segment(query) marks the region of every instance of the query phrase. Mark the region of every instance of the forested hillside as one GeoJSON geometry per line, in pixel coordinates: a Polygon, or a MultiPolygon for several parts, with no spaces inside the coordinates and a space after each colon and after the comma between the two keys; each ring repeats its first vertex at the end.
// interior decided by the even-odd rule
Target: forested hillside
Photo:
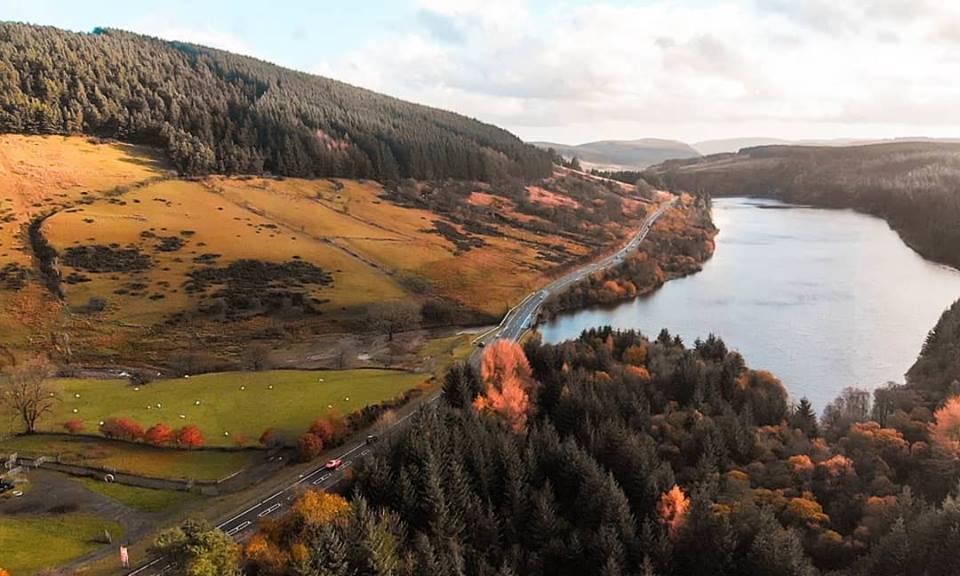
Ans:
{"type": "Polygon", "coordinates": [[[671,161],[652,168],[646,173],[650,179],[672,189],[707,192],[716,196],[762,196],[825,207],[851,208],[885,218],[913,248],[928,258],[960,267],[960,144],[940,142],[899,142],[895,143],[845,147],[769,146],[745,149],[736,154],[721,154],[697,160],[671,161]]]}
{"type": "Polygon", "coordinates": [[[955,492],[958,469],[960,400],[941,389],[919,394],[913,383],[878,389],[872,407],[869,393],[847,390],[818,421],[805,401],[791,407],[784,387],[772,374],[747,368],[741,357],[712,336],[689,347],[665,332],[652,341],[634,332],[588,331],[577,340],[553,346],[530,342],[523,349],[503,341],[487,350],[478,377],[468,368],[456,368],[446,377],[443,408],[423,416],[358,468],[352,505],[335,496],[308,495],[281,521],[268,521],[244,549],[251,573],[261,575],[313,573],[359,574],[692,575],[875,576],[956,574],[960,563],[960,509],[955,492]]]}
{"type": "Polygon", "coordinates": [[[530,179],[550,175],[552,165],[547,153],[525,144],[505,130],[450,112],[409,103],[325,78],[289,70],[258,60],[192,44],[164,41],[114,29],[99,29],[89,34],[15,23],[0,23],[0,132],[36,134],[80,133],[163,147],[181,173],[269,173],[294,176],[332,176],[393,181],[399,178],[493,180],[508,176],[530,179]]]}

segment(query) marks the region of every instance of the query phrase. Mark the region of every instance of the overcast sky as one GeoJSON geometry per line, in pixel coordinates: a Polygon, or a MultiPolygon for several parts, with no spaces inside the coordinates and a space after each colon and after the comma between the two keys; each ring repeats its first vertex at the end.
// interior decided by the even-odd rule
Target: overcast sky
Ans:
{"type": "Polygon", "coordinates": [[[506,127],[525,139],[578,143],[597,139],[657,137],[695,141],[715,138],[761,136],[786,138],[895,137],[913,136],[960,137],[960,0],[787,0],[589,1],[499,0],[257,1],[3,1],[0,17],[87,31],[96,26],[118,27],[172,39],[187,40],[253,55],[279,64],[332,77],[406,99],[446,108],[506,127]]]}

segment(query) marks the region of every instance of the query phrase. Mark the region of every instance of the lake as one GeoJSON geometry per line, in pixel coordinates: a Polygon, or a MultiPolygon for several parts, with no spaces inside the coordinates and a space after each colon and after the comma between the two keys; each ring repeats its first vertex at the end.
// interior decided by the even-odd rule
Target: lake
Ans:
{"type": "Polygon", "coordinates": [[[744,356],[750,368],[770,370],[783,381],[794,401],[806,395],[819,411],[846,386],[872,389],[889,381],[902,382],[905,371],[912,365],[926,336],[945,308],[960,296],[960,271],[925,260],[912,250],[880,219],[850,211],[789,206],[772,200],[727,198],[713,201],[713,219],[719,230],[715,254],[697,274],[670,281],[653,294],[608,308],[592,308],[560,316],[538,328],[547,343],[576,338],[585,328],[607,325],[622,329],[637,328],[653,339],[663,327],[681,336],[688,345],[713,332],[744,356]]]}

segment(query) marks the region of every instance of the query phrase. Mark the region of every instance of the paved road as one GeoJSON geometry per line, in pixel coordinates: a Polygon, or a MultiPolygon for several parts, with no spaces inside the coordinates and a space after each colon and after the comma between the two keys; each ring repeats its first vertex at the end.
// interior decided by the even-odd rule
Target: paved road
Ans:
{"type": "MultiPolygon", "coordinates": [[[[558,293],[595,272],[619,264],[626,255],[637,249],[656,220],[675,202],[675,198],[662,206],[648,217],[633,238],[616,253],[571,272],[528,296],[506,314],[500,325],[477,338],[474,342],[487,344],[497,339],[518,340],[533,324],[542,305],[550,295],[558,293]]],[[[356,460],[368,454],[371,448],[364,443],[358,443],[340,451],[335,457],[341,459],[344,464],[337,470],[328,470],[321,466],[300,476],[285,487],[266,497],[217,525],[228,534],[239,540],[255,529],[259,519],[279,515],[287,509],[303,487],[327,489],[338,483],[356,460]]],[[[129,576],[157,576],[168,572],[172,567],[155,559],[126,574],[129,576]]],[[[392,433],[404,425],[418,411],[413,411],[395,422],[385,433],[392,433]]],[[[424,401],[422,405],[434,404],[439,398],[439,393],[435,393],[424,401]]],[[[478,363],[481,351],[479,346],[471,356],[471,362],[478,363]]]]}
{"type": "Polygon", "coordinates": [[[649,215],[632,239],[614,254],[573,271],[553,281],[539,290],[529,295],[505,315],[500,325],[477,338],[476,343],[485,345],[497,339],[518,340],[528,329],[532,328],[542,305],[551,295],[559,293],[596,272],[616,265],[622,262],[626,255],[636,250],[645,238],[652,226],[661,215],[676,202],[676,198],[663,204],[656,211],[649,215]]]}

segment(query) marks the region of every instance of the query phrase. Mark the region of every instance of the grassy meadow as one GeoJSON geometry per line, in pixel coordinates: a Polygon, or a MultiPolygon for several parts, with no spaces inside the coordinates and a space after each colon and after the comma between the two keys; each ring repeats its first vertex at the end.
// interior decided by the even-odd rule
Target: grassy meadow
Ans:
{"type": "Polygon", "coordinates": [[[173,428],[193,424],[203,431],[207,446],[256,445],[262,431],[270,427],[293,432],[305,431],[316,418],[335,414],[344,415],[366,406],[396,397],[425,383],[429,375],[390,370],[358,369],[338,371],[277,370],[273,371],[212,373],[185,378],[158,380],[139,387],[133,386],[126,380],[59,379],[50,382],[58,390],[60,399],[53,414],[44,420],[44,431],[62,431],[62,423],[73,418],[81,420],[89,433],[96,433],[99,422],[111,417],[129,417],[146,427],[161,422],[173,428]]]}
{"type": "Polygon", "coordinates": [[[57,567],[104,545],[104,530],[108,530],[116,542],[121,538],[123,531],[119,524],[90,515],[78,513],[36,516],[12,515],[0,516],[0,549],[3,553],[0,566],[13,576],[31,576],[47,568],[57,567]]]}

